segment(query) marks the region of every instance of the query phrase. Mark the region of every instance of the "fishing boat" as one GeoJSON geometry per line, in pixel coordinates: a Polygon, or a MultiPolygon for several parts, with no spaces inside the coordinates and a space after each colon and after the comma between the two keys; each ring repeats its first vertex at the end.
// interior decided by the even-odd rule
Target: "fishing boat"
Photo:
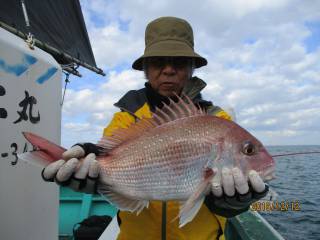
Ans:
{"type": "MultiPolygon", "coordinates": [[[[29,131],[37,133],[59,144],[61,137],[61,108],[63,101],[61,80],[64,75],[67,84],[69,73],[81,77],[77,67],[81,66],[99,74],[104,75],[103,71],[96,66],[82,14],[79,1],[59,1],[51,2],[50,6],[44,1],[7,1],[1,0],[0,29],[0,112],[1,129],[0,144],[0,211],[0,225],[1,239],[58,239],[73,239],[73,230],[77,223],[93,215],[107,215],[113,217],[118,213],[116,209],[99,196],[74,192],[69,189],[44,182],[40,177],[39,168],[28,166],[18,161],[17,154],[23,152],[32,150],[32,146],[24,140],[21,131],[29,131]],[[56,15],[62,7],[68,13],[63,16],[56,15]],[[56,32],[70,33],[57,36],[56,32]],[[36,15],[38,20],[33,19],[36,15]]],[[[249,211],[228,220],[225,232],[227,239],[284,239],[258,212],[249,211]]],[[[99,239],[116,239],[118,229],[115,217],[99,239]]]]}
{"type": "Polygon", "coordinates": [[[69,74],[81,76],[77,67],[81,66],[99,74],[104,74],[102,70],[97,67],[93,55],[81,10],[79,1],[10,1],[0,0],[0,19],[0,173],[0,223],[1,240],[28,239],[44,239],[49,240],[57,239],[58,234],[59,200],[59,187],[42,181],[38,171],[42,169],[19,162],[17,154],[34,149],[31,145],[25,141],[21,131],[29,131],[44,136],[59,145],[61,137],[62,80],[64,76],[67,83],[69,74]]]}
{"type": "MultiPolygon", "coordinates": [[[[105,202],[104,198],[97,195],[85,194],[77,193],[65,187],[61,187],[60,190],[59,225],[59,240],[67,240],[72,239],[74,227],[75,229],[81,221],[93,215],[105,216],[106,215],[114,217],[109,226],[98,240],[111,240],[115,239],[119,231],[116,215],[117,209],[105,202]]],[[[250,210],[237,216],[229,219],[227,221],[225,232],[225,240],[284,240],[280,233],[273,228],[257,211],[250,210]]]]}

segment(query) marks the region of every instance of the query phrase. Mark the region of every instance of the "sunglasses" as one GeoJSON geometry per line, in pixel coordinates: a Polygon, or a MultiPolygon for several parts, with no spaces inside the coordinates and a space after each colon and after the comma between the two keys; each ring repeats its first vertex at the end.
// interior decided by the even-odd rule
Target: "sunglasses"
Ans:
{"type": "Polygon", "coordinates": [[[187,57],[149,57],[145,59],[147,66],[151,66],[159,69],[163,68],[168,65],[172,66],[174,68],[178,69],[182,69],[186,67],[191,66],[192,62],[192,59],[187,57]]]}

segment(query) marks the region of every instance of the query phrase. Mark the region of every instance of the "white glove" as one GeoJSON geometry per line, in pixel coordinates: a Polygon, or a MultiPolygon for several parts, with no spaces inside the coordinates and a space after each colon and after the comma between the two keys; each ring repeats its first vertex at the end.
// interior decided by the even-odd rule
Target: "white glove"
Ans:
{"type": "MultiPolygon", "coordinates": [[[[242,172],[239,168],[235,168],[231,169],[225,167],[222,168],[221,175],[217,173],[211,181],[212,185],[211,189],[214,196],[221,197],[223,193],[230,197],[234,196],[236,192],[243,195],[249,192],[249,185],[242,172]]],[[[259,175],[255,170],[250,170],[248,178],[249,178],[249,182],[251,186],[253,191],[260,193],[265,190],[265,184],[259,175]]]]}
{"type": "MultiPolygon", "coordinates": [[[[220,174],[216,174],[211,181],[211,190],[210,194],[206,196],[205,203],[208,208],[213,212],[222,216],[228,217],[232,217],[238,214],[247,210],[252,203],[259,200],[267,195],[269,189],[268,185],[265,184],[256,171],[252,170],[249,172],[248,181],[244,176],[239,168],[235,168],[231,169],[227,168],[223,168],[220,174]]],[[[213,169],[214,172],[218,172],[218,169],[213,169]]]]}
{"type": "Polygon", "coordinates": [[[99,175],[100,169],[98,162],[94,153],[90,153],[86,155],[86,152],[83,145],[79,144],[72,147],[68,150],[64,152],[61,159],[48,165],[48,166],[44,168],[42,172],[42,176],[45,181],[54,181],[58,184],[62,186],[67,186],[77,192],[92,193],[96,193],[96,183],[99,175]]]}

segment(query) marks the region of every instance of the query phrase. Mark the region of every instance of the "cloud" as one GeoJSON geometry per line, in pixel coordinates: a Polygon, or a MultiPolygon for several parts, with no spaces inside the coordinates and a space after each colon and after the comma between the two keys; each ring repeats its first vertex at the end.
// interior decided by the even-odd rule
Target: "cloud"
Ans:
{"type": "Polygon", "coordinates": [[[63,124],[62,128],[63,136],[63,145],[68,146],[73,145],[72,141],[77,142],[84,142],[88,141],[95,142],[101,137],[103,128],[105,127],[112,118],[112,115],[119,109],[112,105],[123,96],[128,91],[132,89],[138,89],[143,87],[145,80],[143,74],[140,72],[132,70],[125,70],[118,73],[114,71],[109,72],[105,80],[96,85],[95,88],[86,88],[79,90],[67,89],[65,100],[63,107],[63,124]]]}
{"type": "Polygon", "coordinates": [[[142,39],[137,39],[129,33],[126,32],[120,29],[120,25],[117,23],[111,23],[106,27],[102,29],[92,29],[92,35],[94,36],[95,42],[93,46],[93,51],[96,58],[96,61],[102,63],[102,66],[106,66],[110,68],[114,67],[120,64],[128,64],[132,62],[134,58],[136,58],[142,55],[141,49],[143,48],[143,43],[142,39]]]}
{"type": "Polygon", "coordinates": [[[196,71],[195,74],[204,79],[208,85],[203,93],[206,98],[223,107],[233,107],[239,123],[267,144],[320,144],[320,77],[320,50],[316,42],[317,36],[316,26],[320,26],[320,2],[316,0],[303,1],[291,0],[234,0],[226,2],[211,0],[204,1],[200,4],[194,1],[131,1],[127,0],[117,1],[92,1],[85,0],[81,2],[91,42],[97,63],[106,69],[107,75],[105,79],[84,82],[86,77],[82,81],[82,88],[72,88],[67,91],[63,112],[64,118],[63,131],[70,133],[65,135],[65,142],[77,142],[85,136],[91,140],[93,135],[100,137],[102,130],[117,109],[112,105],[129,90],[141,88],[145,80],[142,73],[130,69],[131,63],[144,52],[144,32],[147,22],[161,16],[175,16],[184,18],[192,24],[195,37],[195,50],[208,59],[209,65],[196,71]],[[81,131],[87,133],[81,135],[81,131]]]}

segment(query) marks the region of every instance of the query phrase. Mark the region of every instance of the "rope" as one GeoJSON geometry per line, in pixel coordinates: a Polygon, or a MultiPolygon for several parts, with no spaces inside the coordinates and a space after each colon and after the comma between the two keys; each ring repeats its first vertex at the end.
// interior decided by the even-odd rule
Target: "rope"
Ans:
{"type": "Polygon", "coordinates": [[[60,104],[62,108],[64,102],[65,94],[67,86],[67,85],[70,81],[69,82],[69,77],[70,73],[64,72],[65,76],[66,74],[65,83],[64,90],[61,104],[60,104]]]}
{"type": "Polygon", "coordinates": [[[302,152],[292,153],[282,154],[272,155],[272,157],[277,157],[284,156],[295,155],[310,154],[320,154],[320,152],[318,151],[314,151],[312,152],[302,152]]]}

